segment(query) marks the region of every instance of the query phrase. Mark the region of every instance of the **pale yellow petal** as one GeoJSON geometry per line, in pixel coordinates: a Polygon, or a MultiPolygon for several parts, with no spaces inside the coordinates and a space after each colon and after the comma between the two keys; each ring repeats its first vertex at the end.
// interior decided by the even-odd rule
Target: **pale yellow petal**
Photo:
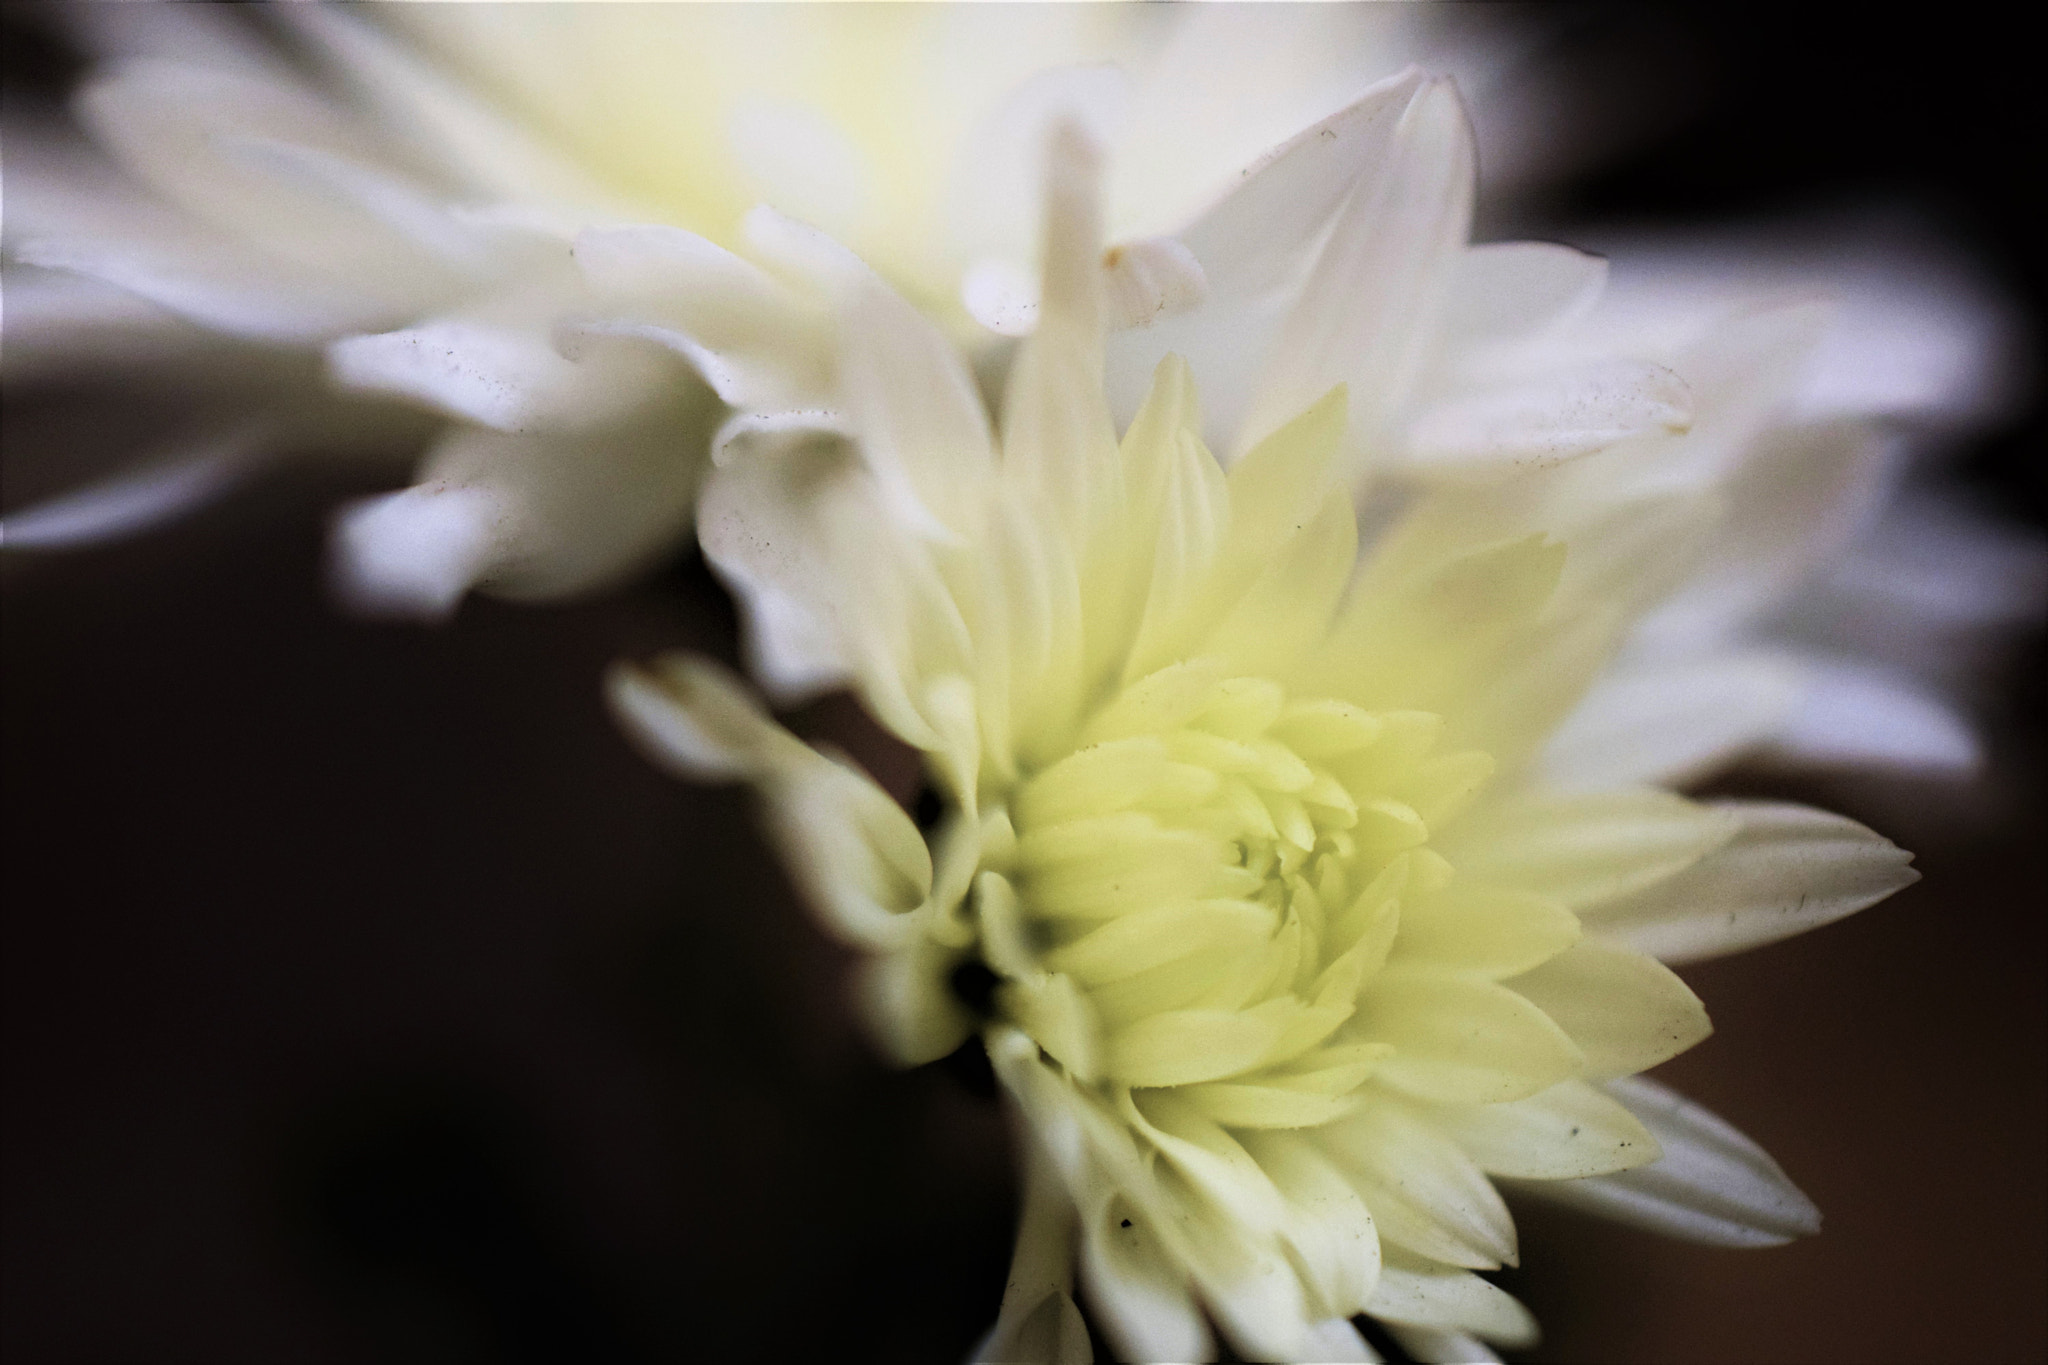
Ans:
{"type": "Polygon", "coordinates": [[[1585,1054],[1583,1076],[1605,1080],[1645,1070],[1695,1045],[1712,1031],[1702,1002],[1667,968],[1642,954],[1588,940],[1581,942],[1532,971],[1508,980],[1507,985],[1542,1009],[1585,1054]]]}

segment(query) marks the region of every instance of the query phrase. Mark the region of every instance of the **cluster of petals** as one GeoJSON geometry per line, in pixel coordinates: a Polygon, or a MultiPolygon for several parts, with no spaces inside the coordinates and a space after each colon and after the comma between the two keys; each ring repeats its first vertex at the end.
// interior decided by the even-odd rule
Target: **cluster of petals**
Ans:
{"type": "Polygon", "coordinates": [[[1681,593],[1720,532],[1732,477],[1783,398],[1782,369],[1804,334],[1798,307],[1723,318],[1668,355],[1599,324],[1600,263],[1560,247],[1468,244],[1474,173],[1470,131],[1451,85],[1406,72],[1281,147],[1179,240],[1204,274],[1204,309],[1112,335],[1128,254],[1104,245],[1099,152],[1082,119],[1045,118],[1042,260],[1033,326],[1002,373],[980,378],[945,333],[845,248],[783,217],[755,215],[755,237],[827,304],[838,409],[742,414],[702,496],[699,538],[747,606],[756,671],[788,692],[844,677],[883,726],[922,753],[941,814],[923,828],[855,765],[789,735],[736,678],[682,655],[614,674],[614,705],[656,758],[693,777],[751,782],[791,871],[831,929],[865,953],[859,996],[880,1042],[905,1064],[939,1058],[978,1034],[1022,1123],[1027,1205],[990,1359],[1087,1359],[1077,1292],[1120,1355],[1185,1360],[1229,1344],[1252,1359],[1373,1359],[1353,1319],[1370,1314],[1420,1358],[1470,1360],[1535,1337],[1527,1311],[1478,1273],[1516,1259],[1503,1182],[1705,1241],[1758,1246],[1814,1230],[1814,1210],[1753,1143],[1639,1074],[1706,1036],[1703,1007],[1667,966],[1762,944],[1854,912],[1912,880],[1904,853],[1852,821],[1792,804],[1688,801],[1641,772],[1594,771],[1603,717],[1582,709],[1647,618],[1681,593]],[[1120,437],[1117,392],[1136,362],[1150,374],[1120,437]]]}
{"type": "MultiPolygon", "coordinates": [[[[54,7],[48,14],[96,62],[66,124],[10,126],[7,268],[10,384],[125,381],[128,405],[152,402],[167,414],[125,450],[32,452],[82,471],[127,466],[10,515],[5,541],[18,549],[92,543],[174,515],[279,454],[394,453],[426,444],[412,489],[356,507],[337,526],[337,581],[360,608],[441,617],[473,586],[525,599],[574,593],[616,581],[684,541],[707,450],[726,415],[767,406],[827,406],[816,312],[732,258],[745,208],[764,199],[862,245],[920,302],[980,331],[958,300],[963,276],[997,313],[1028,306],[1014,227],[1023,168],[1014,130],[1048,96],[1025,79],[1040,68],[1087,59],[1152,64],[1179,100],[1150,99],[1131,165],[1153,168],[1195,117],[1200,155],[1126,186],[1136,217],[1152,217],[1315,110],[1343,102],[1413,24],[1355,13],[1284,24],[1248,14],[1187,23],[1120,8],[1025,13],[637,6],[354,9],[328,6],[99,5],[54,7]],[[605,328],[621,286],[682,298],[656,326],[605,328]],[[1255,112],[1185,96],[1220,85],[1280,92],[1255,112]],[[629,224],[667,229],[649,280],[636,273],[648,249],[629,224]],[[1289,79],[1248,80],[1248,51],[1289,79]]],[[[1109,66],[1053,82],[1083,85],[1103,118],[1133,102],[1109,66]]]]}

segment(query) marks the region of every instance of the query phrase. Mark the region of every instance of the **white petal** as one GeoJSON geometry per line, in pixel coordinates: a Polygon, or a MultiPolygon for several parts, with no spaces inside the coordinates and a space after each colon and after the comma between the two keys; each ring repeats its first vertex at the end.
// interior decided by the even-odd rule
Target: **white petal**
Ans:
{"type": "Polygon", "coordinates": [[[1650,1167],[1574,1181],[1512,1182],[1514,1191],[1692,1241],[1735,1247],[1772,1246],[1819,1231],[1820,1213],[1762,1149],[1720,1118],[1653,1081],[1638,1077],[1611,1082],[1607,1088],[1649,1128],[1664,1148],[1665,1156],[1650,1167]]]}
{"type": "Polygon", "coordinates": [[[1265,365],[1259,389],[1234,448],[1245,450],[1342,381],[1350,384],[1353,459],[1404,401],[1439,329],[1446,282],[1468,236],[1476,177],[1470,126],[1449,82],[1436,82],[1421,90],[1403,113],[1382,173],[1360,181],[1347,201],[1265,365]]]}
{"type": "Polygon", "coordinates": [[[662,656],[647,667],[615,664],[605,678],[605,694],[621,724],[656,764],[678,775],[698,781],[731,781],[760,777],[781,765],[803,765],[816,757],[799,751],[805,747],[771,718],[740,681],[709,659],[678,653],[662,656]]]}
{"type": "Polygon", "coordinates": [[[1657,1159],[1657,1142],[1627,1110],[1594,1086],[1572,1079],[1523,1100],[1480,1106],[1436,1106],[1430,1112],[1432,1121],[1489,1174],[1540,1179],[1567,1179],[1631,1168],[1657,1159]]]}
{"type": "Polygon", "coordinates": [[[1450,1329],[1390,1323],[1386,1330],[1415,1361],[1431,1365],[1499,1365],[1502,1358],[1483,1342],[1466,1333],[1450,1329]]]}
{"type": "Polygon", "coordinates": [[[678,375],[660,401],[645,403],[631,421],[576,433],[508,434],[471,427],[453,428],[424,460],[415,490],[364,503],[338,519],[334,545],[337,580],[345,594],[370,610],[436,619],[447,614],[466,587],[480,585],[497,595],[520,600],[551,600],[611,584],[673,550],[687,532],[702,469],[712,398],[695,380],[678,375]]]}
{"type": "Polygon", "coordinates": [[[1202,267],[1189,248],[1172,238],[1156,237],[1116,244],[1104,256],[1106,320],[1111,330],[1152,325],[1158,319],[1193,308],[1202,302],[1209,287],[1202,267]]]}
{"type": "MultiPolygon", "coordinates": [[[[1036,257],[1035,230],[1042,215],[1048,139],[1056,125],[1073,123],[1098,146],[1111,145],[1128,93],[1128,77],[1113,65],[1059,66],[1033,75],[1002,99],[961,141],[945,211],[952,238],[970,258],[1028,262],[1036,257]]],[[[1027,272],[1035,296],[1037,271],[1027,272]]]]}
{"type": "Polygon", "coordinates": [[[575,260],[609,327],[630,327],[683,353],[725,403],[739,408],[819,407],[828,382],[831,352],[823,309],[751,263],[694,234],[662,224],[587,228],[575,238],[575,260]]]}
{"type": "Polygon", "coordinates": [[[1906,852],[1852,820],[1798,805],[1729,801],[1712,805],[1738,822],[1734,838],[1677,875],[1627,897],[1580,912],[1589,931],[1614,938],[1669,962],[1686,962],[1719,956],[1775,941],[1839,919],[1875,903],[1919,878],[1906,852]]]}
{"type": "Polygon", "coordinates": [[[1138,1360],[1197,1360],[1210,1358],[1216,1349],[1207,1322],[1191,1298],[1186,1278],[1152,1233],[1149,1219],[1123,1216],[1128,1205],[1116,1199],[1109,1201],[1083,1241],[1081,1271],[1091,1309],[1105,1335],[1116,1345],[1120,1358],[1138,1360]]]}
{"type": "Polygon", "coordinates": [[[1300,1359],[1321,1362],[1365,1362],[1369,1365],[1376,1365],[1384,1359],[1371,1346],[1348,1318],[1335,1318],[1312,1324],[1304,1336],[1300,1359]]]}
{"type": "Polygon", "coordinates": [[[1632,785],[1679,785],[1707,774],[1779,733],[1800,708],[1812,676],[1796,659],[1773,651],[1730,651],[1663,665],[1618,666],[1591,688],[1576,710],[1554,734],[1543,756],[1546,775],[1563,790],[1590,792],[1632,785]]]}
{"type": "Polygon", "coordinates": [[[829,448],[803,449],[813,443],[814,432],[797,431],[786,449],[761,449],[715,469],[707,480],[698,510],[698,537],[707,557],[733,592],[742,614],[749,669],[778,700],[791,701],[813,695],[845,680],[852,663],[830,608],[830,569],[808,505],[819,480],[832,478],[845,457],[829,455],[829,448]]]}
{"type": "Polygon", "coordinates": [[[1361,180],[1380,174],[1401,117],[1423,84],[1423,74],[1412,69],[1382,81],[1345,108],[1301,130],[1245,166],[1227,195],[1177,235],[1210,274],[1218,296],[1235,303],[1298,281],[1310,264],[1310,254],[1346,197],[1361,180]]]}
{"type": "Polygon", "coordinates": [[[89,367],[101,372],[134,365],[153,375],[176,373],[198,379],[211,369],[217,374],[234,351],[225,339],[202,331],[134,293],[90,276],[17,265],[10,260],[0,274],[0,306],[4,306],[4,363],[10,385],[33,384],[89,367]]]}
{"type": "Polygon", "coordinates": [[[660,380],[660,367],[648,363],[638,343],[623,341],[582,348],[579,361],[566,358],[542,329],[447,317],[395,332],[342,338],[327,350],[333,380],[344,388],[409,398],[440,413],[510,433],[588,427],[628,413],[660,380]]]}
{"type": "Polygon", "coordinates": [[[1640,361],[1611,360],[1530,375],[1508,384],[1464,391],[1423,408],[1406,431],[1404,459],[1425,475],[1458,473],[1503,475],[1539,468],[1610,446],[1646,431],[1682,431],[1691,423],[1691,392],[1679,377],[1664,367],[1640,361]]]}
{"type": "Polygon", "coordinates": [[[1533,796],[1482,806],[1453,825],[1434,845],[1462,871],[1486,880],[1553,897],[1586,919],[1591,908],[1665,881],[1732,837],[1739,824],[1733,815],[1662,790],[1533,796]]]}
{"type": "Polygon", "coordinates": [[[1395,1264],[1390,1259],[1367,1310],[1370,1316],[1398,1323],[1466,1332],[1512,1347],[1532,1345],[1539,1333],[1533,1316],[1514,1298],[1473,1273],[1413,1260],[1395,1264]]]}
{"type": "Polygon", "coordinates": [[[1927,774],[1966,776],[1976,771],[1982,759],[1981,747],[1968,721],[1944,700],[1880,670],[1842,662],[1815,665],[1800,703],[1770,736],[1764,756],[1788,765],[1871,766],[1927,774]]]}
{"type": "Polygon", "coordinates": [[[81,274],[122,288],[201,326],[260,341],[285,344],[313,344],[389,317],[391,302],[372,291],[348,292],[332,281],[257,254],[163,215],[126,233],[31,237],[17,243],[10,254],[20,263],[81,274]]]}
{"type": "Polygon", "coordinates": [[[1723,484],[1729,498],[1727,515],[1687,580],[1674,595],[1640,624],[1633,647],[1641,656],[1689,651],[1731,636],[1800,585],[1816,568],[1837,557],[1856,534],[1868,525],[1890,480],[1896,445],[1880,433],[1857,424],[1782,429],[1750,444],[1734,477],[1723,484]]]}
{"type": "MultiPolygon", "coordinates": [[[[1106,386],[1119,420],[1134,414],[1163,356],[1183,355],[1200,378],[1208,442],[1229,457],[1243,452],[1231,444],[1240,433],[1260,378],[1260,360],[1277,336],[1331,222],[1355,186],[1382,173],[1401,116],[1423,81],[1420,72],[1409,71],[1380,83],[1346,107],[1291,136],[1242,168],[1228,194],[1176,234],[1203,269],[1210,296],[1204,307],[1108,338],[1106,386]]],[[[1192,22],[1232,30],[1235,23],[1205,16],[1192,22]]],[[[1196,108],[1205,112],[1215,101],[1203,99],[1196,108]]]]}
{"type": "Polygon", "coordinates": [[[1451,350],[1521,341],[1566,327],[1591,307],[1605,286],[1608,265],[1606,259],[1552,243],[1526,241],[1474,245],[1461,254],[1450,282],[1444,326],[1446,347],[1451,350]]]}
{"type": "Polygon", "coordinates": [[[614,198],[573,163],[546,148],[414,54],[353,13],[328,7],[310,6],[279,12],[274,17],[317,48],[359,98],[380,112],[388,126],[404,129],[408,145],[429,153],[450,176],[486,194],[589,206],[593,209],[613,208],[614,198]]]}
{"type": "Polygon", "coordinates": [[[726,116],[725,138],[739,169],[758,198],[843,240],[851,237],[870,208],[878,178],[865,153],[843,127],[815,105],[756,93],[735,98],[726,116]]]}
{"type": "Polygon", "coordinates": [[[1100,486],[1115,470],[1116,436],[1102,392],[1101,151],[1077,124],[1063,123],[1054,128],[1047,150],[1041,309],[1037,329],[1019,348],[1003,399],[1001,441],[1005,471],[1053,511],[1077,557],[1091,542],[1095,523],[1110,505],[1100,486]]]}
{"type": "Polygon", "coordinates": [[[335,590],[348,608],[367,616],[439,621],[451,615],[469,589],[487,572],[499,552],[502,532],[515,515],[504,494],[489,488],[423,485],[353,503],[337,513],[333,531],[333,580],[335,590]]]}
{"type": "Polygon", "coordinates": [[[140,467],[92,485],[53,497],[8,515],[0,523],[0,545],[15,550],[72,548],[114,539],[173,518],[217,497],[263,458],[266,431],[253,427],[224,433],[153,456],[140,467]]]}
{"type": "Polygon", "coordinates": [[[311,185],[300,175],[282,179],[230,151],[246,139],[297,144],[312,154],[364,166],[377,162],[380,150],[332,108],[294,84],[211,68],[138,60],[97,78],[82,89],[75,104],[81,121],[142,181],[191,216],[287,262],[383,297],[442,297],[458,280],[434,254],[332,192],[332,176],[326,185],[311,185]]]}
{"type": "Polygon", "coordinates": [[[907,526],[947,538],[976,529],[995,456],[985,406],[958,349],[926,318],[876,277],[862,281],[842,302],[839,379],[849,417],[860,438],[863,453],[888,503],[907,526]]]}
{"type": "Polygon", "coordinates": [[[1632,1074],[1669,1059],[1707,1037],[1712,1030],[1702,1002],[1673,972],[1644,954],[1589,939],[1581,941],[1534,970],[1503,983],[1540,1007],[1583,1051],[1586,1058],[1579,1074],[1595,1081],[1632,1074]]]}

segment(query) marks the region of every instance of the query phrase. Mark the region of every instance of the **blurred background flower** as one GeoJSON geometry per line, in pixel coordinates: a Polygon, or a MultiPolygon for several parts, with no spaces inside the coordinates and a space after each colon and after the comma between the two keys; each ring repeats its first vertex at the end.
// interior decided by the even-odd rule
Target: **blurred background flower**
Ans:
{"type": "MultiPolygon", "coordinates": [[[[326,506],[390,488],[392,474],[333,467],[252,475],[245,495],[163,535],[89,557],[8,559],[5,1309],[0,1346],[11,1359],[789,1356],[825,1340],[872,1359],[956,1358],[990,1317],[1013,1216],[997,1119],[946,1075],[881,1073],[849,1040],[837,992],[843,966],[780,891],[765,892],[738,807],[646,774],[600,714],[593,681],[606,660],[678,644],[729,650],[730,609],[693,560],[607,601],[528,615],[481,605],[425,640],[328,619],[314,589],[326,506]]],[[[1700,637],[1880,657],[1924,693],[1966,675],[1988,771],[1974,784],[1858,780],[1824,798],[1919,850],[1926,884],[1811,940],[1696,970],[1721,1032],[1664,1073],[1766,1144],[1830,1215],[1821,1238],[1755,1258],[1671,1245],[1529,1209],[1522,1219],[1532,1270],[1515,1284],[1550,1332],[1536,1358],[2019,1359],[2042,1354],[2042,1127],[2037,714],[2015,685],[2029,665],[1983,657],[1986,626],[2025,618],[2039,559],[2025,533],[1984,534],[1986,516],[2040,526],[2039,428],[2022,389],[2000,382],[1980,321],[2039,300],[2040,265],[2007,155],[1983,130],[2027,126],[2018,57],[1946,29],[1807,33],[1740,15],[1592,6],[1506,29],[1472,72],[1486,173],[1522,158],[1487,230],[1639,251],[1650,231],[1748,228],[1723,248],[1781,278],[1851,265],[1877,300],[1840,340],[1867,339],[1900,310],[1952,344],[1946,379],[1880,413],[1883,430],[1911,441],[1874,478],[1904,492],[1857,526],[1822,528],[1848,557],[1777,567],[1746,615],[1700,637]],[[1932,106],[1896,98],[1927,71],[1980,73],[1932,106]],[[1577,138],[1519,139],[1496,130],[1563,127],[1577,138]]],[[[8,506],[73,484],[83,469],[38,473],[20,453],[51,442],[84,460],[174,433],[139,403],[16,375],[20,284],[8,281],[8,506]]],[[[101,299],[140,355],[119,391],[242,414],[241,384],[316,392],[318,360],[137,328],[125,301],[101,299]]],[[[79,53],[47,28],[9,33],[9,191],[23,162],[14,115],[69,87],[79,53]]],[[[374,446],[418,449],[432,429],[397,405],[354,405],[339,420],[374,446]]],[[[859,720],[830,700],[797,716],[799,730],[857,736],[859,720]]],[[[1920,756],[1960,768],[1956,730],[1929,721],[1920,756]]],[[[1750,772],[1717,791],[1802,795],[1750,772]]]]}

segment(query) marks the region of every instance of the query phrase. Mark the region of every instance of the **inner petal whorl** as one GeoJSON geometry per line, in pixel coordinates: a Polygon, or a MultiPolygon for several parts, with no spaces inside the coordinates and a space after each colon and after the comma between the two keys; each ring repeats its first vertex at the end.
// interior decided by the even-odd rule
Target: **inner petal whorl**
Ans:
{"type": "MultiPolygon", "coordinates": [[[[1393,861],[1427,841],[1427,823],[1410,799],[1436,739],[1436,718],[1413,712],[1371,712],[1334,698],[1294,697],[1271,678],[1219,676],[1196,660],[1140,679],[1106,704],[1086,728],[1086,745],[1019,781],[1007,797],[1017,842],[1008,866],[1019,924],[1045,972],[1071,981],[1100,1035],[1101,1078],[1137,1087],[1244,1079],[1293,1061],[1326,1040],[1356,1006],[1365,938],[1383,929],[1364,895],[1393,861]]],[[[1305,1103],[1289,1111],[1325,1112],[1305,1103]]]]}

